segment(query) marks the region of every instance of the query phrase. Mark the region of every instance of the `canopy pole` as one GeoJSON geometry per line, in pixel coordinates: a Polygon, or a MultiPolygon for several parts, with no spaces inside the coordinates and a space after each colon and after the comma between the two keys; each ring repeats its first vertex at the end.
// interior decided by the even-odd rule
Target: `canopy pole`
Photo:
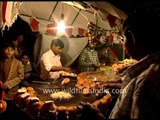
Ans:
{"type": "Polygon", "coordinates": [[[78,16],[81,10],[82,9],[80,9],[72,22],[73,23],[71,24],[72,26],[78,16]]]}
{"type": "Polygon", "coordinates": [[[87,17],[80,12],[74,7],[73,8],[77,11],[88,21],[89,21],[87,17]]]}
{"type": "Polygon", "coordinates": [[[58,4],[58,3],[57,1],[53,9],[49,18],[49,22],[50,21],[53,14],[58,4]]]}

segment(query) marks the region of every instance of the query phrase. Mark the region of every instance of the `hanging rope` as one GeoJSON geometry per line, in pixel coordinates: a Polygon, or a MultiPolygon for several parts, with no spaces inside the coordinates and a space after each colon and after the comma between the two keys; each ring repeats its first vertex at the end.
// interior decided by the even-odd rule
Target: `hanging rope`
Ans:
{"type": "Polygon", "coordinates": [[[62,8],[61,19],[62,21],[64,18],[64,4],[62,4],[62,8]]]}

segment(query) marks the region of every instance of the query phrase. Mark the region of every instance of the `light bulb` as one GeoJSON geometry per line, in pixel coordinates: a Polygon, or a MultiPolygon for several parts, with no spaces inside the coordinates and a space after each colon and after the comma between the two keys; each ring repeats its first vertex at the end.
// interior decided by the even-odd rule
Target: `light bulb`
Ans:
{"type": "Polygon", "coordinates": [[[63,20],[61,20],[58,24],[58,33],[64,33],[65,31],[65,25],[63,20]]]}

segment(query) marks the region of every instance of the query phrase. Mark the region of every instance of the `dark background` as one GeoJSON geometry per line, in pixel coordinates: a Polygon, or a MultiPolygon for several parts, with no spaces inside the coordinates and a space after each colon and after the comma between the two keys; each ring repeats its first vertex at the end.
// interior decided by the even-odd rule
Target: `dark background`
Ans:
{"type": "Polygon", "coordinates": [[[13,40],[13,37],[14,39],[17,35],[22,34],[24,35],[24,39],[22,43],[22,47],[24,50],[29,52],[31,57],[31,61],[33,60],[33,56],[34,44],[36,40],[37,37],[36,36],[38,32],[32,32],[32,31],[30,27],[27,22],[24,21],[19,17],[18,16],[16,20],[10,28],[6,27],[5,28],[5,29],[1,31],[1,38],[0,40],[2,45],[5,42],[9,42],[13,40]]]}

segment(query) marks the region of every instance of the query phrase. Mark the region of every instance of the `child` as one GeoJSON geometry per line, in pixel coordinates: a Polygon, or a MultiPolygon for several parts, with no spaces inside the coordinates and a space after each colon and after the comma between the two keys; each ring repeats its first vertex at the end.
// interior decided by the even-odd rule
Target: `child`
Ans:
{"type": "Polygon", "coordinates": [[[18,85],[24,77],[24,70],[22,64],[22,62],[18,60],[14,57],[15,48],[14,45],[8,43],[4,43],[1,50],[3,57],[0,61],[0,82],[4,84],[0,86],[0,88],[5,90],[6,94],[6,96],[8,99],[12,99],[14,95],[15,94],[10,94],[11,92],[9,91],[16,91],[15,89],[17,88],[18,90],[18,85]]]}
{"type": "Polygon", "coordinates": [[[24,71],[24,79],[28,79],[31,75],[32,70],[32,66],[30,60],[29,54],[27,52],[23,52],[21,56],[21,60],[23,65],[24,71]]]}

